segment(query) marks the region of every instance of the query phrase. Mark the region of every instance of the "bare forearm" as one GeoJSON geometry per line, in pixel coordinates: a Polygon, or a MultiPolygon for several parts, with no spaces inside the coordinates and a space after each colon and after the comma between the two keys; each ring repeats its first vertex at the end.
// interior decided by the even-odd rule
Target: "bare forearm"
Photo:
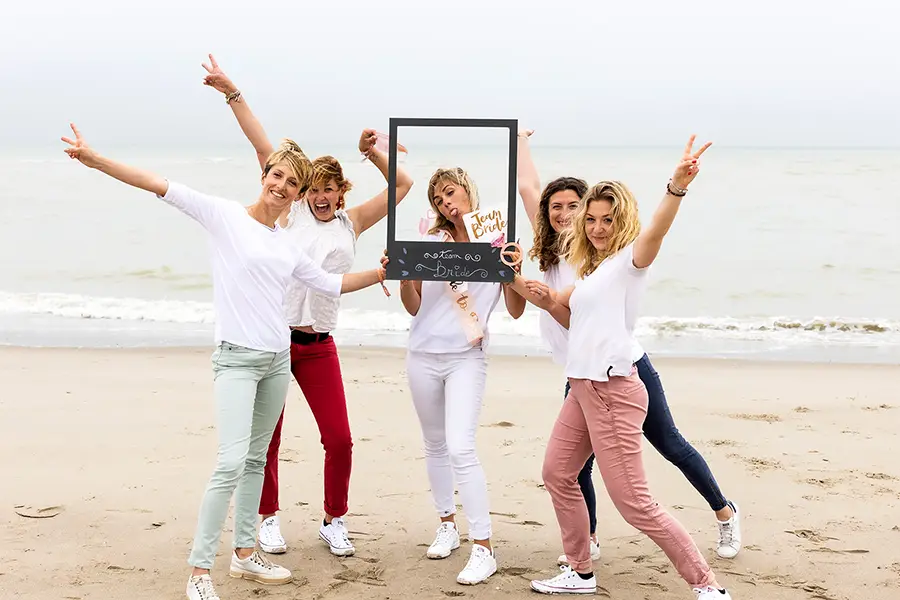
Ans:
{"type": "Polygon", "coordinates": [[[263,167],[268,157],[274,149],[262,125],[252,112],[243,95],[229,103],[242,131],[254,148],[259,159],[261,167],[263,167]]]}
{"type": "Polygon", "coordinates": [[[539,297],[526,287],[525,281],[521,276],[516,275],[513,280],[508,285],[510,288],[527,301],[538,307],[543,309],[540,302],[539,297]]]}
{"type": "Polygon", "coordinates": [[[653,216],[650,224],[639,236],[635,243],[633,263],[638,268],[644,268],[652,264],[659,252],[664,238],[672,226],[681,204],[682,199],[667,192],[663,198],[653,216]]]}
{"type": "Polygon", "coordinates": [[[421,302],[421,294],[416,290],[415,285],[411,282],[401,282],[400,291],[401,301],[404,307],[411,316],[415,316],[420,308],[421,302]]]}
{"type": "Polygon", "coordinates": [[[571,312],[569,308],[557,302],[553,302],[546,310],[560,325],[566,329],[569,329],[570,323],[571,312]]]}
{"type": "Polygon", "coordinates": [[[94,168],[122,182],[132,186],[164,197],[168,189],[168,183],[166,179],[151,172],[124,164],[102,156],[97,158],[97,163],[94,168]]]}
{"type": "Polygon", "coordinates": [[[518,319],[524,312],[526,305],[526,301],[524,297],[508,285],[503,286],[504,300],[508,312],[514,319],[518,319]]]}
{"type": "Polygon", "coordinates": [[[540,179],[531,155],[528,137],[521,135],[518,137],[517,152],[517,182],[519,193],[522,198],[528,219],[533,223],[538,210],[540,195],[540,179]]]}
{"type": "Polygon", "coordinates": [[[342,280],[341,293],[344,294],[354,292],[376,284],[381,281],[379,269],[371,269],[373,270],[344,274],[342,280]]]}

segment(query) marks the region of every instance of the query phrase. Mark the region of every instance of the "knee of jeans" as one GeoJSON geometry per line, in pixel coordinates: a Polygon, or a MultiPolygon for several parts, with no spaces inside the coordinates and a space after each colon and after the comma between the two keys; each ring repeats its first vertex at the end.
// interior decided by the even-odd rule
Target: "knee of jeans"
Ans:
{"type": "Polygon", "coordinates": [[[662,433],[647,435],[648,440],[654,447],[666,460],[675,465],[679,465],[697,452],[675,427],[673,427],[662,433]]]}
{"type": "Polygon", "coordinates": [[[352,438],[349,431],[344,434],[329,437],[322,440],[323,446],[327,454],[345,456],[351,456],[353,445],[352,438]]]}
{"type": "Polygon", "coordinates": [[[448,439],[446,445],[451,464],[455,468],[463,468],[477,465],[479,462],[476,452],[475,444],[462,439],[448,439]]]}
{"type": "MultiPolygon", "coordinates": [[[[248,462],[246,454],[230,453],[218,457],[215,473],[215,478],[225,483],[236,483],[243,474],[248,462]]],[[[263,469],[266,463],[262,463],[263,469]]]]}
{"type": "Polygon", "coordinates": [[[263,460],[258,459],[246,458],[244,470],[245,472],[258,473],[262,473],[264,472],[267,461],[264,456],[263,460]]]}
{"type": "Polygon", "coordinates": [[[611,492],[611,498],[616,508],[628,524],[642,531],[646,529],[649,522],[653,521],[659,510],[659,504],[648,494],[635,495],[626,493],[622,488],[611,492]]]}

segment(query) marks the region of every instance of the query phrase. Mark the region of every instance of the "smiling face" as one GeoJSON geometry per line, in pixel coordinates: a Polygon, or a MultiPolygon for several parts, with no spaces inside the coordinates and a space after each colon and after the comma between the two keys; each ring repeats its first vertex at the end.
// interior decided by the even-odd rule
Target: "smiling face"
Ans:
{"type": "Polygon", "coordinates": [[[291,164],[287,161],[280,161],[271,166],[262,178],[262,192],[260,200],[274,211],[279,212],[301,196],[303,188],[300,178],[294,171],[291,164]]]}
{"type": "Polygon", "coordinates": [[[577,210],[579,206],[580,196],[573,190],[567,189],[554,193],[550,198],[548,204],[548,212],[547,216],[551,227],[557,234],[569,226],[572,216],[577,210]]]}
{"type": "Polygon", "coordinates": [[[329,221],[334,219],[336,211],[342,206],[343,194],[334,178],[332,178],[325,182],[313,183],[307,193],[307,200],[310,210],[317,219],[321,221],[329,221]]]}
{"type": "Polygon", "coordinates": [[[345,195],[352,187],[351,182],[345,178],[342,167],[338,160],[332,156],[327,155],[316,158],[312,163],[313,169],[312,181],[306,197],[309,208],[312,213],[319,221],[326,222],[334,220],[336,211],[345,208],[345,195]]]}
{"type": "Polygon", "coordinates": [[[605,251],[609,240],[615,234],[612,212],[612,203],[608,200],[590,200],[586,210],[584,227],[586,236],[594,248],[599,251],[605,251]]]}

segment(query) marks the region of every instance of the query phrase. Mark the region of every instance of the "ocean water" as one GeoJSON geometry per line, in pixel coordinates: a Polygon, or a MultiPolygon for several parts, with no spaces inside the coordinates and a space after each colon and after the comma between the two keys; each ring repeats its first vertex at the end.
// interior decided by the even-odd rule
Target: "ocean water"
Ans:
{"type": "MultiPolygon", "coordinates": [[[[896,253],[900,214],[900,150],[823,149],[744,149],[712,146],[655,263],[636,334],[652,355],[900,363],[900,265],[896,253]]],[[[212,292],[205,234],[197,223],[145,192],[134,190],[66,158],[59,147],[29,156],[0,156],[0,340],[2,344],[53,346],[207,345],[212,341],[212,292]]],[[[543,182],[560,175],[577,175],[591,182],[616,178],[627,183],[638,197],[643,221],[648,224],[682,148],[555,148],[536,146],[532,151],[543,182]]],[[[241,148],[143,151],[125,148],[108,154],[204,191],[251,204],[259,192],[259,174],[253,153],[241,148]]],[[[463,166],[476,178],[483,207],[506,204],[507,158],[502,144],[487,143],[477,146],[412,145],[404,164],[416,181],[411,193],[398,207],[398,238],[417,239],[419,222],[428,209],[425,188],[431,172],[438,166],[463,166]]],[[[377,287],[344,297],[336,337],[341,344],[405,345],[408,322],[394,282],[390,299],[377,287]]],[[[523,317],[514,321],[502,311],[502,301],[491,319],[493,352],[543,354],[535,308],[530,306],[523,317]]],[[[350,147],[309,149],[338,156],[354,186],[347,203],[361,203],[386,186],[379,172],[350,147]]],[[[355,270],[374,267],[385,245],[386,227],[383,221],[360,237],[355,270]]],[[[530,247],[532,234],[520,202],[516,228],[525,248],[530,247]]],[[[525,264],[525,276],[539,277],[535,263],[525,264]]]]}

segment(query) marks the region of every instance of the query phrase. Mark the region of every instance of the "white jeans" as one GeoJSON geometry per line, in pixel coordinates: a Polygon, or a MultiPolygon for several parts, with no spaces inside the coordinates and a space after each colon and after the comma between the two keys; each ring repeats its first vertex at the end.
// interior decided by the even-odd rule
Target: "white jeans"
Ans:
{"type": "Polygon", "coordinates": [[[492,534],[485,474],[476,453],[475,435],[477,430],[486,378],[486,358],[482,348],[474,348],[461,353],[439,354],[409,352],[407,356],[408,379],[413,400],[423,433],[427,474],[430,481],[435,507],[442,518],[455,513],[454,477],[458,486],[463,509],[469,522],[469,537],[474,540],[487,540],[492,534]]]}

